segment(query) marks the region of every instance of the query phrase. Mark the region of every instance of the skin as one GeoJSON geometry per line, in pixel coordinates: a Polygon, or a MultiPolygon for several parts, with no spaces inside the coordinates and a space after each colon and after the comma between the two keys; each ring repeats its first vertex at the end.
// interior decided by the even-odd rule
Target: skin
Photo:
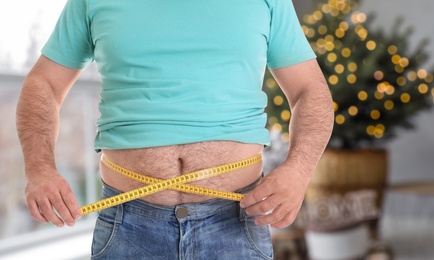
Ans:
{"type": "MultiPolygon", "coordinates": [[[[299,64],[271,71],[276,80],[284,92],[291,107],[292,115],[290,126],[290,148],[287,160],[266,176],[254,190],[245,196],[240,205],[246,208],[247,214],[258,216],[255,221],[260,225],[270,224],[272,227],[281,228],[288,226],[293,222],[301,206],[307,186],[316,165],[330,137],[334,116],[331,95],[316,60],[310,60],[299,64]],[[272,210],[271,214],[264,214],[272,210]]],[[[66,96],[81,71],[67,68],[53,62],[42,55],[24,81],[17,108],[17,129],[24,157],[26,182],[25,194],[28,208],[33,218],[40,222],[49,222],[59,227],[64,225],[73,226],[81,214],[78,203],[68,183],[56,169],[54,150],[59,128],[59,111],[66,96]],[[53,208],[57,210],[58,214],[54,212],[53,208]]],[[[246,156],[257,148],[242,148],[246,156]]],[[[257,177],[260,170],[256,169],[247,174],[257,177]]],[[[155,201],[164,204],[178,203],[176,201],[167,202],[163,201],[155,201]]],[[[190,199],[187,201],[200,201],[205,199],[190,199]]],[[[192,168],[206,166],[193,164],[192,168]]],[[[235,190],[239,187],[233,186],[230,190],[235,190]]],[[[245,185],[240,179],[240,187],[245,185]]],[[[215,185],[218,186],[226,183],[222,182],[215,185]]],[[[214,161],[212,166],[218,165],[214,161]]],[[[188,163],[188,157],[184,161],[188,163]]],[[[104,176],[110,176],[109,172],[104,176]]]]}
{"type": "Polygon", "coordinates": [[[288,156],[282,164],[265,177],[255,189],[244,197],[240,205],[246,209],[247,214],[254,215],[260,215],[273,210],[272,214],[256,217],[256,224],[261,225],[269,224],[275,228],[283,228],[293,223],[301,207],[309,181],[317,164],[328,142],[333,127],[334,117],[333,103],[329,89],[316,60],[310,60],[294,66],[271,70],[272,74],[284,93],[289,103],[292,113],[289,128],[290,135],[288,156]]]}

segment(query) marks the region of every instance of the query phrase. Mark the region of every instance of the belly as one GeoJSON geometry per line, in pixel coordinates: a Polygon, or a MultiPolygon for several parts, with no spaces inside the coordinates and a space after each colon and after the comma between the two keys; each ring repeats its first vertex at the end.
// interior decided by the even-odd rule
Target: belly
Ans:
{"type": "MultiPolygon", "coordinates": [[[[172,178],[195,171],[241,160],[254,156],[262,152],[262,145],[254,144],[246,144],[228,141],[214,141],[207,142],[170,146],[139,149],[111,150],[103,150],[103,154],[111,161],[116,164],[132,171],[148,176],[161,179],[167,179],[172,178]]],[[[252,183],[259,178],[262,172],[262,162],[254,165],[218,176],[189,183],[198,186],[225,191],[235,191],[244,187],[252,183]]],[[[178,204],[199,202],[211,199],[210,197],[200,195],[183,193],[176,191],[168,190],[164,190],[140,199],[152,203],[162,205],[178,205],[178,204]]],[[[101,175],[104,182],[113,187],[121,191],[127,191],[145,186],[145,184],[132,180],[122,176],[101,164],[101,175]]]]}

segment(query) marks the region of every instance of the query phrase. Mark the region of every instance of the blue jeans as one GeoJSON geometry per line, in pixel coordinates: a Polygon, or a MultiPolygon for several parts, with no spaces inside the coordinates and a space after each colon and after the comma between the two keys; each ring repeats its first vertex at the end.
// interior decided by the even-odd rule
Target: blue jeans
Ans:
{"type": "MultiPolygon", "coordinates": [[[[247,216],[244,209],[239,207],[239,202],[220,199],[214,199],[199,203],[183,204],[175,206],[162,206],[149,203],[139,200],[128,202],[99,212],[94,232],[92,247],[92,259],[165,259],[169,260],[182,259],[215,259],[232,260],[272,259],[273,251],[268,226],[257,226],[254,222],[254,217],[247,216]]],[[[103,185],[103,199],[121,193],[111,187],[103,185]]],[[[237,192],[246,193],[254,188],[257,182],[237,192]]]]}

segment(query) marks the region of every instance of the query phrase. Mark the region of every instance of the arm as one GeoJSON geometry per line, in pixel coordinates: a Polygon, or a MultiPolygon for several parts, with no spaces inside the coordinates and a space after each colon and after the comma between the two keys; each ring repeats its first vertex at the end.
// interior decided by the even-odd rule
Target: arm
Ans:
{"type": "Polygon", "coordinates": [[[68,184],[56,169],[54,154],[54,149],[58,134],[59,124],[59,111],[63,101],[69,90],[79,75],[80,71],[67,68],[55,63],[42,55],[27,76],[24,81],[17,107],[16,118],[17,129],[23,153],[25,166],[26,186],[25,192],[27,205],[33,218],[41,222],[50,222],[58,226],[63,226],[64,222],[71,226],[74,224],[74,220],[80,217],[81,213],[77,201],[68,184]],[[54,212],[53,207],[59,212],[59,216],[54,212]]]}
{"type": "Polygon", "coordinates": [[[262,216],[256,218],[256,224],[269,224],[273,227],[282,228],[292,224],[302,204],[309,180],[330,138],[334,120],[332,100],[329,89],[316,60],[310,60],[293,66],[271,70],[271,72],[287,98],[292,112],[289,128],[290,133],[289,144],[289,150],[287,158],[282,164],[266,176],[254,190],[245,196],[240,205],[245,208],[248,215],[260,215],[273,210],[270,214],[262,216]]]}

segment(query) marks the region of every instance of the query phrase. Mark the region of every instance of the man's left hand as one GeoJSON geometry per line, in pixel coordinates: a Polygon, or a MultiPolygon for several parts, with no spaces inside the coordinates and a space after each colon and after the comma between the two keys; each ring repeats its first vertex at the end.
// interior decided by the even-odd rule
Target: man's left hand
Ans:
{"type": "Polygon", "coordinates": [[[287,164],[282,164],[273,171],[265,176],[254,190],[244,196],[240,204],[242,208],[246,208],[247,215],[257,216],[254,222],[258,225],[265,225],[269,224],[274,228],[283,228],[291,225],[294,221],[302,205],[309,179],[306,174],[301,174],[294,168],[287,164]]]}

